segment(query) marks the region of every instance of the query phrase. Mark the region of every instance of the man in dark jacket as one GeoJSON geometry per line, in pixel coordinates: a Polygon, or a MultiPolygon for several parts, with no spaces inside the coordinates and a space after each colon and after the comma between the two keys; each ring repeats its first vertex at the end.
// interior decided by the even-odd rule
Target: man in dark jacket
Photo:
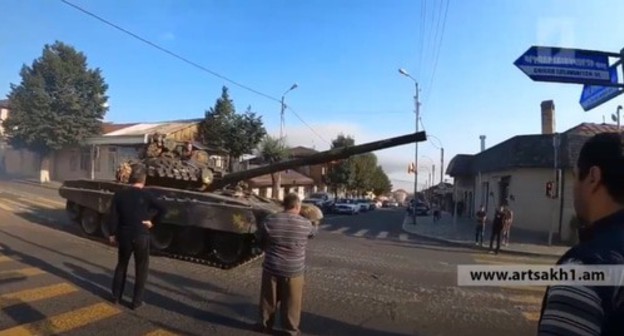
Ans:
{"type": "MultiPolygon", "coordinates": [[[[581,242],[570,249],[560,258],[557,264],[614,265],[624,264],[624,167],[623,142],[619,133],[603,133],[594,136],[584,144],[579,155],[574,174],[574,205],[577,216],[584,225],[581,242]]],[[[538,329],[538,335],[543,336],[564,335],[568,336],[591,335],[624,335],[624,296],[621,286],[573,286],[555,285],[547,289],[544,297],[538,329]]]]}
{"type": "Polygon", "coordinates": [[[132,308],[135,309],[143,305],[143,294],[148,271],[150,234],[149,230],[153,225],[151,219],[151,212],[156,209],[155,223],[159,223],[165,214],[166,209],[158,203],[155,197],[143,188],[146,181],[146,171],[142,165],[133,165],[129,181],[131,187],[115,193],[111,202],[110,221],[110,243],[118,245],[118,260],[114,276],[112,288],[113,302],[118,303],[123,295],[129,260],[134,252],[135,268],[135,284],[132,308]]]}
{"type": "Polygon", "coordinates": [[[501,234],[504,227],[504,207],[501,205],[496,211],[493,219],[491,236],[489,248],[490,252],[492,252],[494,238],[496,237],[497,241],[497,244],[495,252],[497,254],[499,253],[501,240],[501,234]]]}

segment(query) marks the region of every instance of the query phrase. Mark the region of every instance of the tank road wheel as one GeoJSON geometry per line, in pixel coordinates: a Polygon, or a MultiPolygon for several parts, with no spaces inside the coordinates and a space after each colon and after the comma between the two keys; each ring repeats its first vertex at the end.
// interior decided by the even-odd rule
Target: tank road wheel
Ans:
{"type": "Polygon", "coordinates": [[[109,238],[111,231],[110,233],[109,222],[109,217],[107,216],[99,216],[101,217],[100,224],[100,232],[102,236],[103,237],[107,239],[109,238]]]}
{"type": "Polygon", "coordinates": [[[66,205],[65,209],[69,219],[73,222],[78,223],[80,218],[81,212],[81,207],[77,204],[73,202],[68,200],[66,203],[66,205]]]}
{"type": "Polygon", "coordinates": [[[215,233],[210,237],[211,251],[215,258],[225,265],[233,264],[240,260],[245,251],[245,242],[242,236],[236,234],[220,232],[221,233],[215,233]]]}
{"type": "Polygon", "coordinates": [[[95,211],[91,209],[85,208],[82,212],[81,217],[80,224],[82,231],[88,235],[93,235],[97,233],[101,226],[101,222],[100,215],[95,211]]]}
{"type": "Polygon", "coordinates": [[[150,244],[153,249],[158,250],[164,250],[170,247],[173,241],[174,235],[172,229],[166,225],[162,224],[160,225],[155,225],[151,231],[151,239],[150,244]]]}
{"type": "Polygon", "coordinates": [[[203,252],[205,247],[205,235],[202,229],[193,227],[187,227],[182,229],[178,236],[177,247],[181,253],[192,256],[196,256],[203,252]]]}

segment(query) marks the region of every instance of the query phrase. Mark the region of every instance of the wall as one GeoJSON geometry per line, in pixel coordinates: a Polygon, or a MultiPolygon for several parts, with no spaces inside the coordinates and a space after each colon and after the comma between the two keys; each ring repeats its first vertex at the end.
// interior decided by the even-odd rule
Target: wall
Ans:
{"type": "MultiPolygon", "coordinates": [[[[554,231],[558,230],[559,212],[559,204],[558,200],[553,200],[545,196],[545,188],[546,182],[553,179],[553,170],[544,168],[534,168],[530,169],[519,169],[493,173],[481,174],[481,183],[489,183],[488,208],[487,206],[488,217],[492,218],[496,208],[500,203],[501,191],[499,185],[500,179],[504,176],[511,176],[508,191],[514,198],[509,200],[509,205],[514,213],[514,221],[511,227],[542,233],[547,233],[551,224],[554,231]]],[[[485,194],[484,189],[477,187],[475,191],[478,200],[482,200],[485,194]]],[[[477,177],[476,186],[480,182],[477,177]]]]}
{"type": "Polygon", "coordinates": [[[17,150],[8,145],[4,145],[0,150],[2,152],[0,155],[0,160],[3,160],[0,167],[5,170],[1,172],[14,176],[33,178],[38,178],[40,170],[40,160],[39,155],[27,150],[17,150]]]}
{"type": "MultiPolygon", "coordinates": [[[[311,192],[312,187],[300,186],[293,186],[286,190],[288,188],[281,187],[279,192],[278,199],[283,199],[284,195],[289,192],[296,192],[302,200],[307,194],[311,192]]],[[[252,188],[252,192],[257,195],[265,197],[272,198],[272,187],[260,187],[258,188],[252,188]]]]}
{"type": "MultiPolygon", "coordinates": [[[[91,150],[88,146],[83,148],[73,148],[57,151],[53,165],[54,169],[53,179],[60,182],[73,179],[91,178],[91,150]]],[[[131,146],[101,145],[93,161],[94,179],[114,180],[116,170],[119,164],[125,161],[138,158],[138,148],[141,146],[131,146]]]]}

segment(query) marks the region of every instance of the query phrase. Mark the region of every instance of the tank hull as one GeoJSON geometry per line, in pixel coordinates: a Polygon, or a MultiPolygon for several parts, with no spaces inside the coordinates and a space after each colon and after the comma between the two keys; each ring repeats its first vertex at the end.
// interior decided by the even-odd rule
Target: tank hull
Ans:
{"type": "MultiPolygon", "coordinates": [[[[206,264],[226,269],[241,265],[262,256],[262,252],[255,238],[258,222],[271,213],[281,211],[279,204],[272,200],[251,195],[237,199],[231,195],[215,193],[205,193],[154,186],[144,187],[155,195],[168,211],[162,222],[156,225],[152,230],[152,249],[155,254],[206,264]]],[[[87,237],[104,240],[109,234],[107,223],[111,201],[115,192],[131,186],[117,182],[98,180],[73,180],[64,182],[58,193],[67,200],[66,209],[71,220],[78,224],[87,237]]]]}

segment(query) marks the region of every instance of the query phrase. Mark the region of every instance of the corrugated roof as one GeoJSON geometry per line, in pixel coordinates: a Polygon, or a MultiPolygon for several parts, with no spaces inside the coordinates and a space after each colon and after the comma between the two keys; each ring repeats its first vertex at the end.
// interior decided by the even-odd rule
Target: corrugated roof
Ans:
{"type": "MultiPolygon", "coordinates": [[[[294,170],[289,170],[285,172],[281,172],[281,186],[295,186],[310,185],[314,185],[314,180],[294,170]]],[[[272,186],[272,179],[270,174],[260,176],[248,180],[251,187],[265,187],[272,186]]]]}
{"type": "Polygon", "coordinates": [[[600,133],[611,132],[618,132],[617,125],[604,123],[600,124],[592,123],[582,123],[566,131],[565,133],[584,136],[593,136],[600,133]]]}
{"type": "Polygon", "coordinates": [[[137,124],[135,123],[123,124],[107,123],[103,123],[102,126],[102,134],[106,135],[105,134],[113,132],[128,127],[135,125],[137,124]]]}
{"type": "Polygon", "coordinates": [[[124,136],[143,135],[158,132],[166,134],[169,134],[198,123],[204,119],[192,119],[194,120],[180,121],[169,122],[153,123],[139,123],[134,125],[119,129],[109,133],[105,134],[105,136],[124,136]]]}

